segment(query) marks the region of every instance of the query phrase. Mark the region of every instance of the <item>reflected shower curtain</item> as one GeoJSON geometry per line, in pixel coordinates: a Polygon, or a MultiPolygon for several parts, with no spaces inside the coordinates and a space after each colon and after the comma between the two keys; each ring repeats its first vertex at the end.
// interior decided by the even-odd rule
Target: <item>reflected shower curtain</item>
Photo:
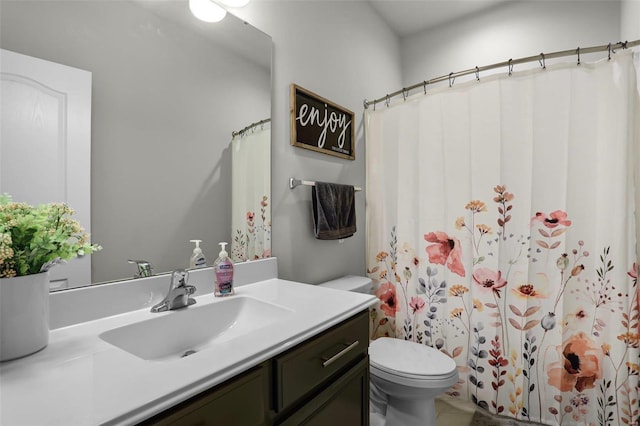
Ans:
{"type": "Polygon", "coordinates": [[[367,267],[380,303],[370,313],[373,338],[388,335],[435,347],[455,359],[461,380],[447,392],[451,397],[469,400],[495,414],[550,424],[629,425],[638,423],[639,325],[640,311],[637,278],[634,165],[638,151],[636,73],[631,52],[594,64],[566,64],[483,79],[436,90],[366,112],[367,164],[367,267]]]}
{"type": "Polygon", "coordinates": [[[232,230],[231,257],[235,262],[271,257],[270,172],[270,148],[271,144],[270,131],[270,124],[267,123],[249,130],[240,135],[234,136],[231,143],[232,155],[232,230]]]}

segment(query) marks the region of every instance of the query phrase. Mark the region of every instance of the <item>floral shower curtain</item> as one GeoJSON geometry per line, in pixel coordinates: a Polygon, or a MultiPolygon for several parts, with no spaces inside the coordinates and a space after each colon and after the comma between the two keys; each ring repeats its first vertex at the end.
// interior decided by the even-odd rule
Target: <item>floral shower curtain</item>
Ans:
{"type": "Polygon", "coordinates": [[[231,256],[234,262],[271,257],[270,173],[270,152],[271,140],[269,123],[265,123],[233,137],[231,144],[232,156],[232,229],[231,256]]]}
{"type": "Polygon", "coordinates": [[[447,392],[451,397],[466,399],[495,414],[549,424],[629,425],[638,423],[639,326],[640,308],[637,280],[634,165],[640,152],[634,128],[639,119],[634,56],[628,52],[594,64],[563,64],[506,75],[496,75],[407,99],[365,114],[367,150],[367,267],[380,303],[371,313],[373,338],[388,335],[432,346],[451,356],[458,365],[460,381],[447,392]]]}

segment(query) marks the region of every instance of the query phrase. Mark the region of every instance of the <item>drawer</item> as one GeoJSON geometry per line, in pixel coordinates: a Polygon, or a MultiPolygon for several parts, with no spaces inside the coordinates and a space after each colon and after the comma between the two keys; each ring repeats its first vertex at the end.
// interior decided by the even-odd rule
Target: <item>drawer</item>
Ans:
{"type": "Polygon", "coordinates": [[[368,309],[335,327],[275,358],[275,387],[276,391],[275,405],[276,413],[287,408],[302,397],[316,390],[327,380],[352,366],[367,355],[369,339],[369,315],[368,309]]]}

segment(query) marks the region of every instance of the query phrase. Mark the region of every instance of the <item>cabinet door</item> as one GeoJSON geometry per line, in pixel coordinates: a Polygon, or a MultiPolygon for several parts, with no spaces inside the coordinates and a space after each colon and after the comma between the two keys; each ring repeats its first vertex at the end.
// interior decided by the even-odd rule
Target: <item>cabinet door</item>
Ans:
{"type": "Polygon", "coordinates": [[[299,425],[312,426],[324,426],[337,424],[355,426],[360,425],[369,426],[369,361],[367,356],[352,368],[339,379],[333,383],[304,406],[280,424],[284,426],[295,426],[299,425]]]}
{"type": "Polygon", "coordinates": [[[259,426],[267,424],[268,399],[268,370],[264,364],[240,377],[229,381],[187,401],[143,423],[143,425],[169,425],[192,426],[217,425],[224,426],[259,426]]]}

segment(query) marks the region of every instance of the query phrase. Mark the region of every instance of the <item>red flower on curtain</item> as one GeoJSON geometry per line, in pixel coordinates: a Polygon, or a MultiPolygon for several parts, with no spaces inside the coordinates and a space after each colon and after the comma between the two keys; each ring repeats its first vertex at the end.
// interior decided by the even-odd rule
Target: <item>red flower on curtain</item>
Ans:
{"type": "Polygon", "coordinates": [[[419,297],[413,296],[412,295],[410,303],[410,306],[414,314],[419,313],[423,311],[425,307],[425,301],[419,297]]]}
{"type": "Polygon", "coordinates": [[[381,285],[375,293],[378,298],[382,302],[380,307],[387,316],[395,317],[396,312],[400,311],[400,308],[397,302],[396,291],[395,287],[391,282],[386,282],[381,285]]]}
{"type": "Polygon", "coordinates": [[[486,268],[478,268],[473,272],[472,276],[475,282],[479,285],[486,289],[490,289],[495,292],[499,296],[500,294],[500,289],[507,285],[507,281],[501,277],[501,271],[494,271],[490,269],[486,268]]]}
{"type": "Polygon", "coordinates": [[[587,389],[591,389],[595,387],[595,381],[601,377],[600,355],[602,354],[602,349],[598,347],[584,332],[580,332],[567,340],[562,349],[560,360],[551,364],[548,374],[548,383],[563,392],[571,391],[574,389],[581,392],[587,389]]]}
{"type": "Polygon", "coordinates": [[[572,222],[567,219],[567,213],[561,210],[552,211],[548,217],[545,213],[537,212],[530,222],[538,221],[544,224],[544,226],[551,229],[555,228],[560,225],[566,226],[566,227],[570,226],[572,222]]]}
{"type": "Polygon", "coordinates": [[[440,231],[436,231],[424,235],[425,240],[434,244],[428,245],[426,248],[430,263],[434,263],[444,265],[450,270],[460,276],[465,278],[465,271],[462,261],[462,257],[460,243],[455,237],[450,237],[445,233],[440,231]]]}

